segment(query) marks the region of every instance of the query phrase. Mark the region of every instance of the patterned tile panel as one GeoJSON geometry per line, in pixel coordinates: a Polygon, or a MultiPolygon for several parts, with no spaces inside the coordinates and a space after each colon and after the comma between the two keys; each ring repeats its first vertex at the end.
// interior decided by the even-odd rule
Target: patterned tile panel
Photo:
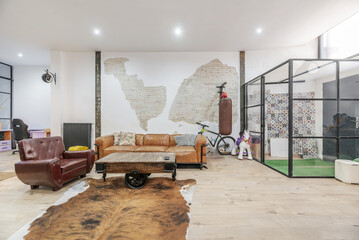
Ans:
{"type": "MultiPolygon", "coordinates": [[[[266,90],[265,99],[265,119],[266,127],[265,131],[266,135],[266,143],[265,149],[268,154],[270,151],[270,138],[288,138],[288,93],[271,93],[266,90]]],[[[301,136],[311,136],[315,134],[315,106],[313,101],[294,101],[293,108],[293,134],[301,136]]],[[[316,146],[314,139],[302,139],[299,141],[293,141],[293,155],[301,155],[305,159],[318,157],[318,146],[316,146]]],[[[251,112],[253,113],[248,112],[248,129],[256,129],[259,124],[260,126],[260,119],[257,113],[251,112]]],[[[295,93],[293,97],[296,98],[312,98],[316,95],[313,91],[306,93],[295,93]]],[[[253,96],[248,96],[249,100],[260,95],[256,94],[253,96]]]]}

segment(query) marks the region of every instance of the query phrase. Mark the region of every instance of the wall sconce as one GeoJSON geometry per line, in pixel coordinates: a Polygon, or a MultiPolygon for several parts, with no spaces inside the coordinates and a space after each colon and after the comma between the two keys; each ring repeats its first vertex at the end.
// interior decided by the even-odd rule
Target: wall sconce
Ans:
{"type": "Polygon", "coordinates": [[[56,86],[56,73],[54,74],[50,72],[49,72],[48,68],[46,71],[45,69],[45,73],[42,76],[42,80],[46,83],[51,83],[53,80],[56,86]]]}

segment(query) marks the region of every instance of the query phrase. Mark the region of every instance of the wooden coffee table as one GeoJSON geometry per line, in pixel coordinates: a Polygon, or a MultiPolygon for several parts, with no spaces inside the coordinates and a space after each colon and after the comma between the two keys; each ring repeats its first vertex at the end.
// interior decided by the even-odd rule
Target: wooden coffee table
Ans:
{"type": "Polygon", "coordinates": [[[97,161],[96,162],[96,173],[102,173],[105,182],[107,173],[126,173],[125,178],[125,182],[128,187],[136,189],[142,188],[146,184],[148,177],[153,173],[172,173],[172,180],[175,181],[176,177],[176,167],[177,167],[174,153],[150,152],[127,152],[123,153],[113,153],[106,156],[97,161]]]}

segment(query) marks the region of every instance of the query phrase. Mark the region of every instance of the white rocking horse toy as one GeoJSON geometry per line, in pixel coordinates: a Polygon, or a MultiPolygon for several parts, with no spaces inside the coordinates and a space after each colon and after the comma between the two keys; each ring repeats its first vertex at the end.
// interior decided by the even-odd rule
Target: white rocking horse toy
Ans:
{"type": "Polygon", "coordinates": [[[236,142],[236,146],[232,149],[231,155],[235,156],[237,152],[238,147],[240,150],[238,157],[238,159],[243,159],[243,153],[245,149],[248,155],[248,159],[252,160],[251,147],[251,141],[250,132],[247,130],[245,130],[242,136],[243,137],[238,138],[236,142]]]}

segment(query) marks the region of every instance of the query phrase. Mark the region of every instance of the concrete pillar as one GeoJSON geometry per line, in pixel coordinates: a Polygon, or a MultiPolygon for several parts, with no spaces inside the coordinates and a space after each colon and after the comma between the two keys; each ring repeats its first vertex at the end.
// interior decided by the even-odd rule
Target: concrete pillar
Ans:
{"type": "Polygon", "coordinates": [[[245,82],[245,51],[240,51],[240,131],[244,131],[245,127],[245,114],[244,110],[245,102],[245,90],[244,86],[245,82]]]}

